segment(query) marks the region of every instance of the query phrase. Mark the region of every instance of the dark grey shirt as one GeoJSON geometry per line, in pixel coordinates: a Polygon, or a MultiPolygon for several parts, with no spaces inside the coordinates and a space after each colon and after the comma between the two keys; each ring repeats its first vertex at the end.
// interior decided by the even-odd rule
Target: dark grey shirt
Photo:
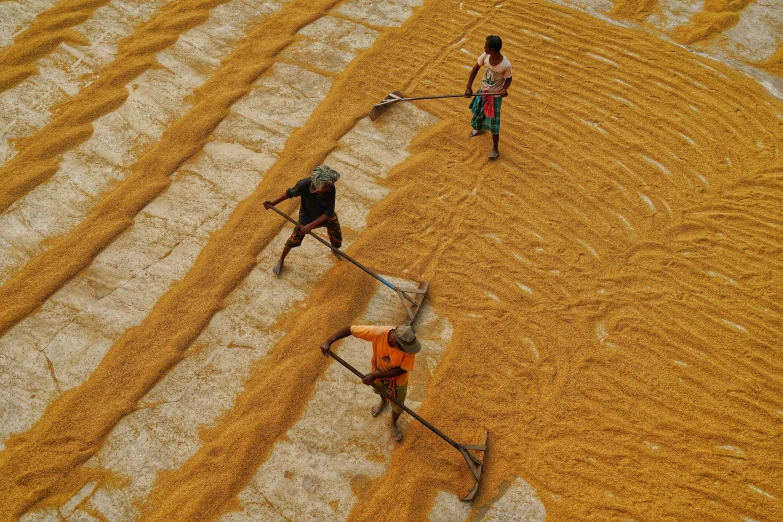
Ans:
{"type": "Polygon", "coordinates": [[[310,223],[325,213],[329,218],[335,215],[334,206],[335,208],[336,191],[333,184],[329,190],[321,194],[315,194],[310,191],[312,186],[311,178],[307,177],[297,182],[294,187],[287,189],[286,193],[289,198],[301,197],[301,204],[299,214],[299,220],[301,224],[305,225],[310,223]]]}

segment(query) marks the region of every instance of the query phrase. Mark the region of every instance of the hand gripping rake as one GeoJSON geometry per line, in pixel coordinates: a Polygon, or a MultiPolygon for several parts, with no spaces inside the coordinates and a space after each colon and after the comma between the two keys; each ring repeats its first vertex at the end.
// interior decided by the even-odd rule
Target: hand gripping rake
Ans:
{"type": "MultiPolygon", "coordinates": [[[[422,303],[428,288],[428,281],[421,282],[418,288],[414,289],[403,289],[396,286],[376,273],[372,271],[339,249],[333,246],[327,241],[312,232],[308,233],[320,242],[328,247],[336,254],[346,259],[382,283],[396,292],[406,312],[407,316],[406,324],[411,325],[420,309],[422,303]],[[414,294],[413,298],[407,294],[414,294]]],[[[300,223],[272,205],[270,208],[290,222],[297,226],[301,227],[300,223]]]]}
{"type": "MultiPolygon", "coordinates": [[[[471,451],[487,452],[487,433],[484,429],[484,445],[470,445],[457,443],[428,422],[395,398],[391,396],[381,387],[373,382],[372,386],[386,398],[398,406],[460,452],[468,465],[475,479],[475,483],[473,487],[469,492],[462,500],[467,501],[471,501],[474,497],[478,489],[483,469],[483,461],[471,453],[471,451]]],[[[365,376],[330,350],[326,353],[362,380],[365,376]]]]}

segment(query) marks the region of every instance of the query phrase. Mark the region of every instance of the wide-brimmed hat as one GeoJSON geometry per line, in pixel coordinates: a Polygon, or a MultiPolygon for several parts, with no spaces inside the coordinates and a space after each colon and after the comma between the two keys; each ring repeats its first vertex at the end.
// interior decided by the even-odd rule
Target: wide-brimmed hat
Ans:
{"type": "Polygon", "coordinates": [[[421,350],[421,346],[416,337],[416,334],[412,327],[405,325],[401,325],[394,330],[396,338],[400,346],[405,352],[413,354],[417,353],[421,350]]]}

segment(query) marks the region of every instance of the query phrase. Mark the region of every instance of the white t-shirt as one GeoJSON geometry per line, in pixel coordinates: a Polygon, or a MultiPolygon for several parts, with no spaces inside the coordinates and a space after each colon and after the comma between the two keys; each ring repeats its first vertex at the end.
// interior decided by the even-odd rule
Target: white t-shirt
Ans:
{"type": "Polygon", "coordinates": [[[512,67],[511,63],[505,55],[499,65],[491,65],[489,55],[485,52],[479,57],[477,62],[479,66],[485,66],[485,74],[482,80],[482,90],[485,92],[501,92],[506,79],[512,77],[512,67]]]}

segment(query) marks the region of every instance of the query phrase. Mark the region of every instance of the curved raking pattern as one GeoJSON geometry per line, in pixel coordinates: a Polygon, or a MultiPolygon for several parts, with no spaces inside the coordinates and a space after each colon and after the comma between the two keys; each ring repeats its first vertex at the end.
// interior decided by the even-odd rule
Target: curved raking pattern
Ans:
{"type": "MultiPolygon", "coordinates": [[[[177,0],[161,1],[0,2],[0,53],[33,58],[0,71],[0,163],[0,353],[0,505],[0,520],[216,520],[236,522],[252,519],[363,520],[385,517],[388,498],[401,498],[400,520],[586,519],[781,519],[780,450],[774,445],[780,410],[780,299],[783,106],[778,98],[781,16],[766,4],[738,2],[709,17],[663,4],[654,13],[638,2],[538,2],[177,0]],[[324,247],[308,239],[279,279],[268,272],[289,231],[260,204],[320,163],[341,171],[338,205],[347,254],[396,288],[429,280],[427,300],[418,306],[426,346],[411,380],[410,409],[458,440],[470,440],[475,426],[489,429],[493,447],[473,512],[456,498],[477,483],[461,457],[414,422],[404,423],[405,440],[396,447],[365,411],[366,390],[327,366],[316,347],[331,328],[358,320],[392,322],[404,318],[395,296],[346,263],[332,263],[324,247]],[[500,33],[516,77],[505,104],[499,161],[487,164],[484,138],[467,139],[467,99],[398,104],[373,124],[364,115],[385,94],[398,88],[414,97],[459,91],[489,33],[500,33]],[[49,40],[29,39],[53,15],[63,18],[49,40]],[[660,34],[691,42],[687,49],[658,38],[660,34]],[[753,20],[760,39],[755,46],[746,29],[753,20]],[[594,12],[624,20],[609,24],[594,12]]],[[[346,342],[339,353],[362,373],[363,350],[346,342]]]]}

